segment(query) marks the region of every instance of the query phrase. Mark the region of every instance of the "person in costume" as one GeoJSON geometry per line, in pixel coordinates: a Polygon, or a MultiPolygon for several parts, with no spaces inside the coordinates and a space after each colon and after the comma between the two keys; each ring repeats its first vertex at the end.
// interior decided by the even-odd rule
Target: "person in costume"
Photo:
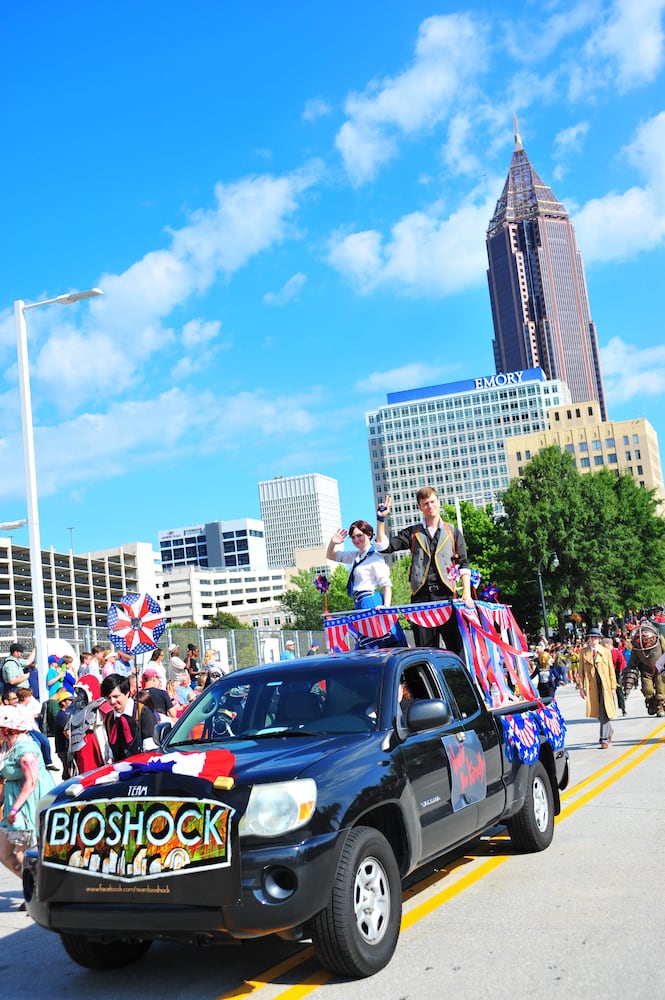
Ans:
{"type": "Polygon", "coordinates": [[[21,873],[24,851],[37,842],[36,823],[36,807],[38,802],[55,784],[51,774],[47,771],[38,748],[27,730],[28,723],[17,707],[3,705],[0,709],[0,741],[2,745],[0,756],[0,796],[2,800],[3,817],[0,823],[0,862],[18,877],[21,873]]]}
{"type": "Polygon", "coordinates": [[[601,749],[607,749],[612,739],[614,731],[610,721],[616,716],[615,691],[617,683],[611,653],[600,644],[603,637],[601,630],[595,627],[588,630],[588,645],[583,648],[580,654],[578,687],[582,698],[586,701],[586,718],[597,718],[600,723],[600,733],[599,740],[601,749]]]}
{"type": "MultiPolygon", "coordinates": [[[[456,598],[456,580],[461,579],[463,602],[470,608],[474,608],[470,581],[471,573],[463,534],[458,527],[442,520],[440,512],[441,506],[437,491],[433,487],[424,486],[417,491],[416,498],[423,520],[388,537],[385,528],[385,522],[390,512],[391,499],[388,495],[377,511],[377,531],[375,547],[378,552],[390,553],[409,550],[412,555],[410,582],[413,603],[445,601],[456,598]]],[[[438,646],[442,633],[442,626],[425,627],[413,623],[415,646],[438,646]]]]}
{"type": "Polygon", "coordinates": [[[665,670],[665,640],[656,624],[648,620],[642,620],[631,632],[631,650],[626,669],[627,673],[639,673],[641,680],[641,688],[648,714],[661,718],[665,717],[665,677],[662,671],[665,670]]]}
{"type": "Polygon", "coordinates": [[[389,568],[373,546],[374,530],[370,524],[363,520],[355,520],[347,531],[340,527],[331,537],[325,557],[350,566],[346,592],[353,598],[355,610],[360,610],[383,606],[391,606],[392,590],[389,568]],[[338,550],[337,546],[342,544],[348,535],[357,551],[347,552],[338,550]]]}

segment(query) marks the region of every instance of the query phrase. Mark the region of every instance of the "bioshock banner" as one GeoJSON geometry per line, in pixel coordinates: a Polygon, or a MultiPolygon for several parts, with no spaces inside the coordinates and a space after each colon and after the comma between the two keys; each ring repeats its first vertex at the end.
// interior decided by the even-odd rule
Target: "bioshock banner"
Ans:
{"type": "Polygon", "coordinates": [[[219,801],[200,799],[182,799],[174,801],[146,797],[93,801],[54,806],[47,811],[44,826],[43,864],[48,867],[90,876],[129,883],[229,866],[231,862],[230,826],[234,810],[219,801]]]}

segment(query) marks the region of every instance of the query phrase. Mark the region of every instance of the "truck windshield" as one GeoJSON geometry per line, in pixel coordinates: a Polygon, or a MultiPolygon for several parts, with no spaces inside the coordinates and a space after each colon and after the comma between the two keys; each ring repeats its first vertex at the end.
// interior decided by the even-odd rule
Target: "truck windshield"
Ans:
{"type": "Polygon", "coordinates": [[[243,739],[262,739],[289,735],[367,733],[377,728],[381,682],[381,672],[377,665],[356,664],[341,666],[332,659],[330,665],[277,670],[273,667],[265,671],[243,671],[225,678],[204,691],[189,708],[176,725],[166,742],[169,748],[185,744],[243,739]]]}

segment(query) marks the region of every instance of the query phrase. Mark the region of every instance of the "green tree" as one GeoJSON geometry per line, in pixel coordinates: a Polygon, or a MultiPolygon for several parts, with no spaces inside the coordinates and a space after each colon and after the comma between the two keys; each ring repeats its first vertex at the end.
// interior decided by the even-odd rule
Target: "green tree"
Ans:
{"type": "Polygon", "coordinates": [[[563,629],[566,610],[579,611],[589,623],[640,605],[661,603],[665,596],[665,524],[658,512],[658,503],[653,492],[638,487],[631,475],[618,475],[608,470],[582,475],[578,473],[572,455],[553,446],[535,456],[501,496],[505,515],[497,520],[498,573],[502,599],[513,605],[517,619],[532,633],[540,631],[541,620],[536,569],[540,566],[546,604],[563,629]],[[554,569],[551,554],[556,552],[560,564],[554,569]]]}
{"type": "Polygon", "coordinates": [[[496,521],[497,563],[496,576],[500,591],[500,599],[512,605],[517,618],[528,631],[536,633],[542,629],[537,572],[540,563],[546,604],[561,620],[565,609],[578,606],[583,591],[580,573],[580,554],[584,550],[587,525],[580,475],[577,471],[572,455],[553,446],[543,450],[528,463],[519,479],[514,479],[501,495],[504,515],[496,521]],[[550,555],[553,551],[558,555],[559,565],[556,571],[550,571],[550,555]]]}
{"type": "MultiPolygon", "coordinates": [[[[498,533],[490,504],[483,508],[476,508],[469,502],[463,500],[460,504],[460,516],[470,567],[479,571],[481,575],[481,587],[493,580],[496,574],[499,558],[498,533]]],[[[452,524],[456,524],[456,513],[454,507],[444,506],[443,517],[452,524]]]]}
{"type": "Polygon", "coordinates": [[[412,600],[409,578],[412,558],[410,554],[397,559],[390,568],[390,572],[392,588],[392,605],[397,606],[410,604],[412,600]]]}
{"type": "Polygon", "coordinates": [[[175,623],[170,626],[173,629],[198,629],[199,627],[197,623],[193,621],[187,621],[183,623],[175,623]]]}
{"type": "Polygon", "coordinates": [[[347,587],[349,572],[345,565],[338,564],[329,577],[328,604],[328,608],[330,612],[343,612],[348,610],[352,610],[354,606],[353,599],[347,592],[347,587]]]}
{"type": "Polygon", "coordinates": [[[228,612],[218,610],[210,619],[205,627],[211,629],[247,629],[250,627],[246,624],[243,624],[236,616],[228,612]]]}

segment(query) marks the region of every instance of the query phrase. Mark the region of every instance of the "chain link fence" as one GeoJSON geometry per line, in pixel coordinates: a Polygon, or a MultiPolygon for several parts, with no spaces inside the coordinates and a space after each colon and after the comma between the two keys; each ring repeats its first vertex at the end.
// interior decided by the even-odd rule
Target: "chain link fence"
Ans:
{"type": "MultiPolygon", "coordinates": [[[[207,629],[167,628],[158,643],[168,660],[168,648],[172,643],[179,644],[182,659],[190,643],[200,651],[200,662],[208,649],[214,648],[223,665],[234,670],[279,659],[287,641],[292,640],[295,645],[295,657],[305,656],[314,641],[319,641],[321,653],[326,649],[324,630],[316,631],[277,630],[268,628],[227,630],[207,629]]],[[[47,629],[47,640],[57,648],[58,641],[68,642],[77,656],[84,651],[91,651],[94,645],[112,648],[107,629],[61,627],[56,630],[47,629]]],[[[0,628],[0,661],[9,655],[9,648],[12,643],[19,642],[23,644],[27,653],[33,646],[33,632],[28,629],[0,628]]]]}

